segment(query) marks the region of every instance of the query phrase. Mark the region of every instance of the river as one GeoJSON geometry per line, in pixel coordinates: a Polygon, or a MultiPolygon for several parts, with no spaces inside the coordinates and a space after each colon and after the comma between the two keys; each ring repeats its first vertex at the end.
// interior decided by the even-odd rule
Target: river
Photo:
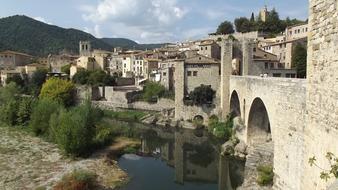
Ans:
{"type": "Polygon", "coordinates": [[[142,145],[137,154],[125,154],[117,161],[120,168],[127,172],[130,177],[129,183],[122,187],[121,190],[215,190],[231,190],[241,185],[243,181],[244,171],[244,161],[234,159],[221,156],[220,151],[222,142],[219,141],[210,136],[206,131],[200,131],[184,129],[180,129],[143,126],[139,124],[128,124],[134,130],[133,134],[142,141],[142,145]]]}

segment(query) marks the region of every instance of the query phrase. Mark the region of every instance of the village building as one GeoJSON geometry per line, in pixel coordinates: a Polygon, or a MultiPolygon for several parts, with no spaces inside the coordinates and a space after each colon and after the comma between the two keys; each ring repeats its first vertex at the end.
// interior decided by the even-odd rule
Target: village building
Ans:
{"type": "Polygon", "coordinates": [[[204,41],[199,44],[199,49],[198,53],[201,55],[211,58],[219,60],[221,59],[221,47],[213,40],[206,40],[208,41],[204,41]]]}
{"type": "Polygon", "coordinates": [[[32,62],[33,58],[33,56],[23,53],[12,51],[2,51],[4,52],[0,52],[0,69],[15,69],[15,67],[19,66],[23,66],[28,64],[32,62]]]}

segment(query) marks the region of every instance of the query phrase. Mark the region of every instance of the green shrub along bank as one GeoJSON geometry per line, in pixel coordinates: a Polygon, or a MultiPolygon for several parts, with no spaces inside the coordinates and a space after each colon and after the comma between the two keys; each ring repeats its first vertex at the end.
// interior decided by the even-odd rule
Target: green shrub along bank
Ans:
{"type": "Polygon", "coordinates": [[[140,122],[143,117],[147,115],[147,113],[142,111],[134,110],[127,110],[118,112],[109,110],[104,110],[104,115],[105,117],[114,119],[118,120],[129,121],[133,121],[140,122]]]}
{"type": "Polygon", "coordinates": [[[274,174],[273,171],[273,167],[270,165],[261,165],[257,167],[258,175],[257,179],[257,183],[261,186],[265,186],[272,185],[273,183],[274,174]]]}
{"type": "Polygon", "coordinates": [[[208,129],[208,131],[218,138],[228,140],[233,136],[233,117],[229,115],[230,116],[227,116],[226,122],[221,122],[217,116],[214,115],[209,118],[208,129]]]}
{"type": "MultiPolygon", "coordinates": [[[[99,121],[101,121],[104,115],[103,111],[92,107],[90,102],[88,101],[81,105],[70,107],[70,103],[72,100],[73,86],[72,82],[51,78],[43,85],[43,89],[38,98],[22,95],[21,88],[14,83],[9,83],[6,87],[0,88],[0,122],[9,126],[21,126],[25,129],[27,129],[37,136],[42,137],[47,140],[56,143],[65,154],[72,156],[88,156],[94,148],[101,146],[113,137],[105,135],[106,129],[98,126],[99,121]],[[54,92],[50,87],[55,87],[54,92]]],[[[145,114],[139,113],[131,117],[138,119],[145,114]]],[[[126,115],[129,113],[123,113],[126,115]]]]}
{"type": "Polygon", "coordinates": [[[61,181],[59,181],[53,189],[54,190],[87,190],[96,189],[98,185],[97,178],[97,176],[93,173],[89,171],[83,170],[74,170],[73,172],[64,176],[63,177],[61,181]]]}

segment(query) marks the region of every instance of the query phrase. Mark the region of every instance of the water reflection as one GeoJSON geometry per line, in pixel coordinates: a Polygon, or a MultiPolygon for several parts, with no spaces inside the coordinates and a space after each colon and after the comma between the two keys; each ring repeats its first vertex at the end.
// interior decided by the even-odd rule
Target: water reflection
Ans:
{"type": "Polygon", "coordinates": [[[224,157],[220,155],[220,147],[221,143],[213,139],[205,132],[201,131],[166,129],[154,127],[150,128],[151,129],[142,127],[141,132],[138,133],[142,142],[142,146],[139,155],[125,155],[119,162],[122,169],[125,169],[132,178],[131,182],[123,189],[127,190],[132,189],[182,189],[229,190],[234,189],[242,183],[244,174],[244,162],[224,157]],[[131,159],[133,156],[138,158],[131,159]]]}

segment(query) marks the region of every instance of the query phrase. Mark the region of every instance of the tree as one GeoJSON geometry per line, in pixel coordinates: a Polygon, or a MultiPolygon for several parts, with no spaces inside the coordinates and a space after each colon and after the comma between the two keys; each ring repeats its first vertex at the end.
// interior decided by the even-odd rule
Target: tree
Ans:
{"type": "Polygon", "coordinates": [[[6,79],[6,84],[8,84],[12,82],[13,82],[17,85],[21,87],[24,87],[25,86],[25,82],[21,76],[20,74],[16,74],[6,79]]]}
{"type": "Polygon", "coordinates": [[[255,17],[253,12],[251,15],[250,22],[253,23],[255,22],[255,17]]]}
{"type": "Polygon", "coordinates": [[[219,25],[217,29],[216,34],[230,34],[234,33],[234,28],[232,23],[228,21],[225,21],[219,25]]]}
{"type": "Polygon", "coordinates": [[[100,70],[96,70],[98,71],[91,72],[88,78],[88,82],[87,83],[93,86],[102,85],[112,86],[115,85],[115,81],[114,77],[111,76],[103,71],[100,70]]]}
{"type": "Polygon", "coordinates": [[[17,124],[24,126],[26,126],[28,123],[29,122],[32,111],[33,105],[33,99],[30,97],[22,97],[18,105],[17,118],[17,124]]]}
{"type": "Polygon", "coordinates": [[[193,104],[199,106],[205,104],[212,103],[215,95],[217,93],[208,85],[204,85],[202,84],[201,86],[197,87],[189,94],[189,98],[193,101],[193,104]]]}
{"type": "Polygon", "coordinates": [[[75,85],[70,81],[60,79],[56,78],[51,78],[46,81],[42,87],[39,97],[43,99],[44,98],[50,99],[58,102],[66,106],[70,106],[74,104],[75,100],[75,85]]]}
{"type": "Polygon", "coordinates": [[[45,84],[46,78],[47,73],[48,73],[46,69],[39,69],[34,72],[30,81],[30,87],[34,95],[38,95],[40,91],[43,84],[44,82],[45,84]]]}
{"type": "Polygon", "coordinates": [[[307,50],[305,46],[300,44],[297,44],[294,49],[293,51],[292,62],[292,67],[296,69],[297,70],[297,74],[299,78],[306,78],[307,62],[307,50]]]}
{"type": "Polygon", "coordinates": [[[70,75],[70,72],[71,64],[66,64],[68,65],[63,66],[61,69],[62,72],[67,74],[70,75]]]}
{"type": "Polygon", "coordinates": [[[40,136],[44,136],[48,137],[50,132],[49,130],[51,115],[55,113],[59,112],[59,110],[62,110],[62,104],[61,106],[58,102],[48,99],[41,99],[37,101],[33,107],[29,125],[35,135],[40,136]]]}
{"type": "Polygon", "coordinates": [[[155,99],[153,98],[158,98],[163,96],[165,92],[165,87],[158,83],[154,82],[147,82],[144,88],[143,97],[146,101],[151,102],[155,99]]]}
{"type": "Polygon", "coordinates": [[[90,72],[84,69],[80,69],[73,77],[72,79],[74,83],[84,85],[88,83],[88,79],[90,74],[90,72]]]}
{"type": "Polygon", "coordinates": [[[15,125],[17,121],[18,104],[17,97],[17,96],[20,92],[19,88],[16,84],[16,83],[11,82],[6,86],[0,89],[0,120],[5,123],[9,125],[15,125]]]}
{"type": "Polygon", "coordinates": [[[252,23],[245,17],[239,17],[241,18],[236,18],[234,22],[235,23],[236,31],[239,32],[245,33],[248,32],[252,31],[253,29],[252,23]]]}
{"type": "Polygon", "coordinates": [[[95,127],[94,125],[96,121],[95,114],[93,114],[93,109],[91,108],[90,103],[86,103],[86,104],[76,107],[68,111],[64,111],[57,113],[53,114],[51,118],[51,129],[56,142],[65,153],[75,156],[84,156],[88,155],[93,144],[93,140],[95,135],[95,127]]]}

